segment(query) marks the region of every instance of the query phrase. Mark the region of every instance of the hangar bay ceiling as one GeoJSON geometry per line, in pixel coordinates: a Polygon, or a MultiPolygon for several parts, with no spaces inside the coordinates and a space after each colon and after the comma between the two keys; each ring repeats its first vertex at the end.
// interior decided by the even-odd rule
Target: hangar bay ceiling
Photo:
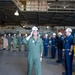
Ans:
{"type": "Polygon", "coordinates": [[[75,22],[75,0],[0,0],[0,25],[18,25],[22,26],[24,24],[34,25],[41,26],[39,25],[43,26],[45,25],[56,26],[74,26],[75,22]],[[15,16],[14,14],[17,9],[19,13],[19,16],[15,16]]]}

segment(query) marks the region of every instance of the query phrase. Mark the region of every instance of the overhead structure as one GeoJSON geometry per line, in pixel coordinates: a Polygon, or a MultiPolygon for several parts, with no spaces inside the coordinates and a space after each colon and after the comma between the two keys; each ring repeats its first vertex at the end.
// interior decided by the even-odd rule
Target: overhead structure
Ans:
{"type": "Polygon", "coordinates": [[[13,1],[17,6],[20,10],[25,12],[26,11],[30,11],[37,12],[35,11],[40,12],[48,12],[46,11],[51,12],[71,12],[75,11],[75,1],[74,3],[75,0],[13,0],[13,1]]]}
{"type": "Polygon", "coordinates": [[[75,0],[0,0],[0,25],[21,25],[23,27],[22,25],[24,25],[24,23],[30,25],[34,25],[41,26],[39,25],[43,26],[45,25],[48,26],[74,26],[75,24],[75,0]],[[16,10],[18,10],[19,16],[15,16],[14,14],[16,10]]]}

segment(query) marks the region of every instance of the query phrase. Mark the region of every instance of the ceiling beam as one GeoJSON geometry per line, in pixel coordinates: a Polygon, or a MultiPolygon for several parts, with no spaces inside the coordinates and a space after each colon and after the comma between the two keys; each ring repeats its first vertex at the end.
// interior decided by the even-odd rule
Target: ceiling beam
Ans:
{"type": "Polygon", "coordinates": [[[55,15],[57,13],[53,13],[53,14],[50,18],[48,23],[50,23],[55,15]]]}
{"type": "Polygon", "coordinates": [[[73,12],[72,14],[65,17],[64,18],[64,19],[59,21],[58,24],[61,24],[64,20],[73,15],[75,14],[73,12]]]}

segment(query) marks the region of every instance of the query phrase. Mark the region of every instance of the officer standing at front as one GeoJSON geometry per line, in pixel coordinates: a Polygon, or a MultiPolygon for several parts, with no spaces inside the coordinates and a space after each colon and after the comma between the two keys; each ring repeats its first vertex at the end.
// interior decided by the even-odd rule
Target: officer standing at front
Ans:
{"type": "Polygon", "coordinates": [[[73,54],[73,36],[71,34],[72,30],[69,28],[67,28],[65,32],[66,36],[64,39],[64,50],[63,48],[65,55],[65,68],[66,72],[62,73],[65,75],[72,75],[72,60],[73,56],[72,58],[73,54]]]}
{"type": "Polygon", "coordinates": [[[11,49],[11,40],[12,42],[11,34],[8,34],[8,38],[7,36],[8,42],[8,51],[12,50],[11,49]]]}
{"type": "Polygon", "coordinates": [[[51,44],[51,58],[54,59],[55,59],[56,55],[56,33],[54,33],[53,32],[52,37],[49,43],[51,44]]]}
{"type": "Polygon", "coordinates": [[[32,75],[32,69],[34,64],[35,70],[36,71],[36,75],[43,75],[41,74],[41,60],[42,60],[42,54],[43,54],[43,43],[41,38],[38,38],[38,28],[35,26],[32,29],[31,35],[28,36],[25,41],[25,39],[23,40],[24,43],[28,43],[28,75],[32,75]],[[34,35],[32,36],[32,35],[34,35]],[[26,41],[26,40],[28,40],[26,41]]]}
{"type": "Polygon", "coordinates": [[[62,63],[62,54],[63,44],[62,33],[60,31],[58,34],[57,44],[58,54],[58,60],[55,62],[59,63],[62,63]]]}

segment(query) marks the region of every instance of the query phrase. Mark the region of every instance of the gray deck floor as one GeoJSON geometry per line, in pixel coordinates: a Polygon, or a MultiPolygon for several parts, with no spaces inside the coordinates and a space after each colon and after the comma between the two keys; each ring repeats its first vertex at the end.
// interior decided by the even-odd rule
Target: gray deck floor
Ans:
{"type": "MultiPolygon", "coordinates": [[[[23,52],[12,52],[4,51],[0,51],[0,75],[27,75],[27,54],[23,52]]],[[[55,61],[55,60],[43,58],[42,65],[42,75],[62,75],[63,70],[64,72],[64,66],[63,68],[62,64],[57,64],[55,61]]],[[[33,73],[32,75],[34,75],[33,73]]]]}

